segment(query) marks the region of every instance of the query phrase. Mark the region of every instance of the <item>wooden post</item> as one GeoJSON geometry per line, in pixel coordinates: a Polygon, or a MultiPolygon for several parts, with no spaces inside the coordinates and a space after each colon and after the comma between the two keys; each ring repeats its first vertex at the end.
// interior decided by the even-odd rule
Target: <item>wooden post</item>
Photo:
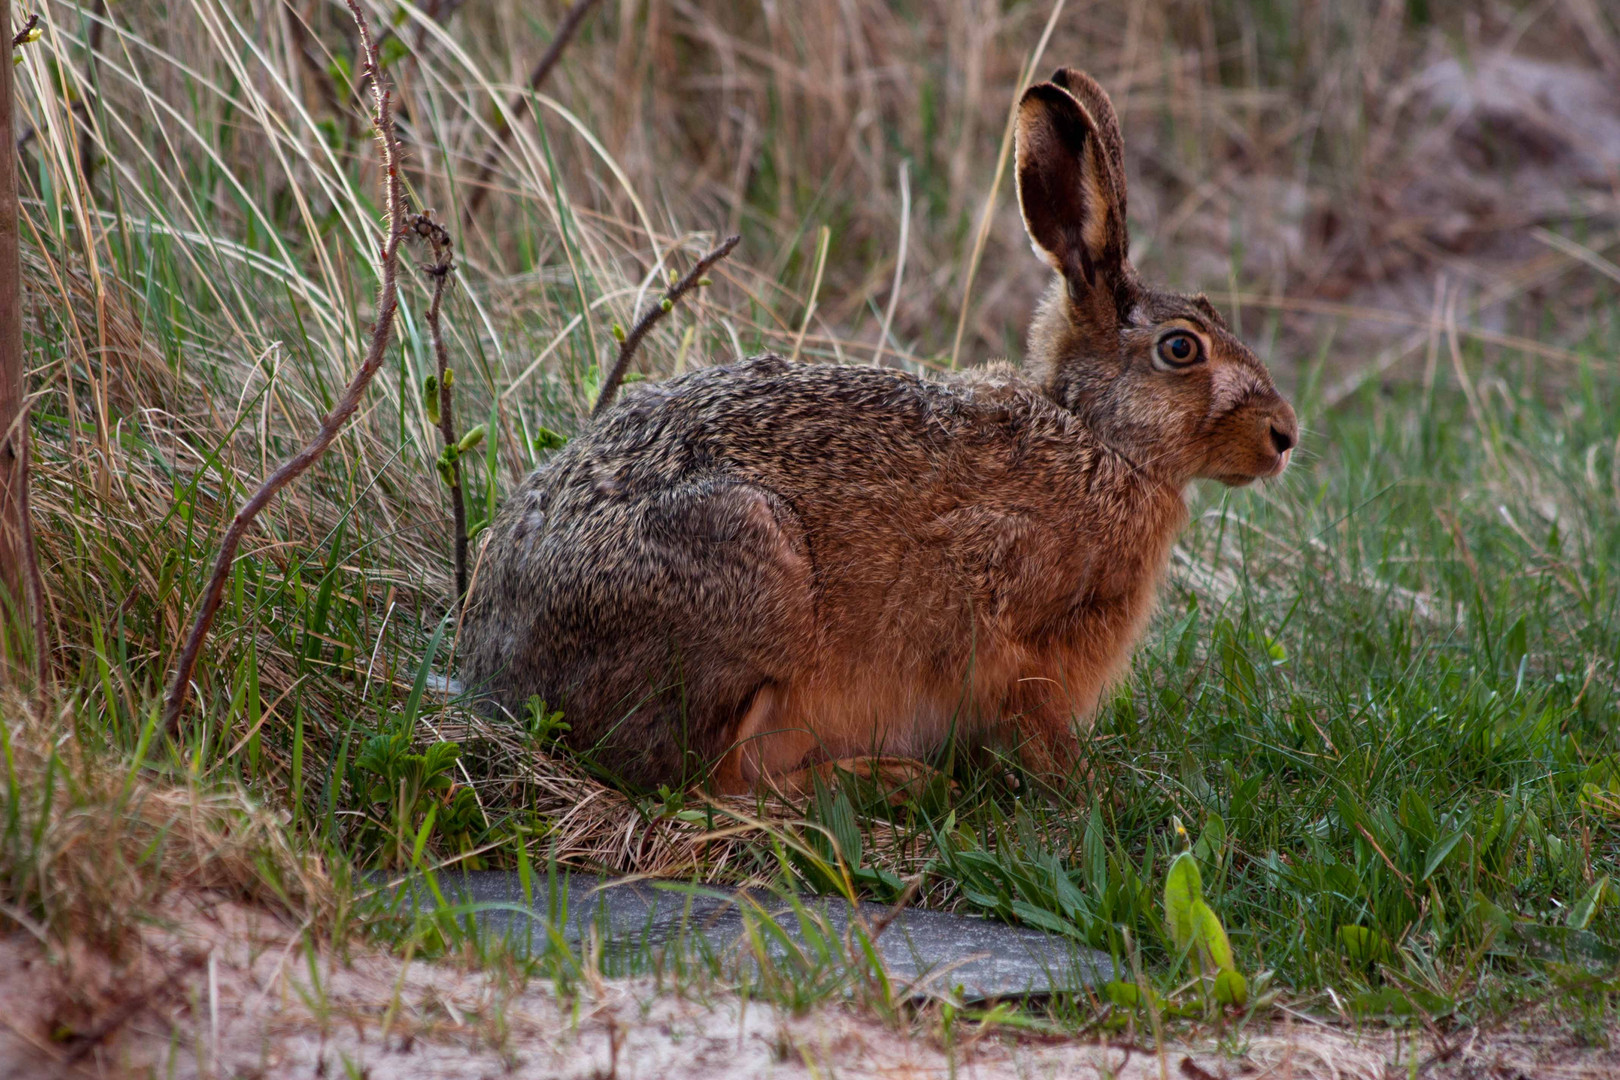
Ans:
{"type": "MultiPolygon", "coordinates": [[[[0,61],[0,612],[14,619],[13,626],[22,630],[28,609],[25,593],[27,540],[26,500],[26,422],[23,410],[25,396],[20,273],[18,171],[14,115],[11,0],[0,0],[0,31],[4,45],[4,59],[0,61]]],[[[8,666],[0,656],[0,678],[8,666]]],[[[12,638],[11,647],[21,644],[12,638]]]]}

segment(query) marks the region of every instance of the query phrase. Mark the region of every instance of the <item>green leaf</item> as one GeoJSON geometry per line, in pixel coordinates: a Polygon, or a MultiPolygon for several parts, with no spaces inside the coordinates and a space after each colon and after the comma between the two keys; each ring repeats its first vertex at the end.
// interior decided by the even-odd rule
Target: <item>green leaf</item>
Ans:
{"type": "Polygon", "coordinates": [[[347,56],[340,53],[333,55],[327,69],[328,73],[335,82],[339,83],[345,93],[353,93],[352,76],[353,67],[347,56]]]}
{"type": "Polygon", "coordinates": [[[438,624],[428,642],[418,666],[414,681],[403,708],[396,720],[398,730],[407,733],[414,729],[428,678],[444,635],[450,623],[450,616],[446,615],[438,624]]]}
{"type": "Polygon", "coordinates": [[[422,398],[424,409],[430,421],[437,426],[441,417],[440,406],[439,381],[436,374],[429,374],[424,380],[422,387],[422,398]]]}
{"type": "Polygon", "coordinates": [[[1424,1015],[1431,1019],[1438,1019],[1454,1011],[1455,1003],[1449,999],[1433,993],[1419,990],[1404,990],[1393,987],[1386,987],[1380,990],[1361,993],[1351,999],[1351,1010],[1359,1015],[1411,1016],[1424,1015]]]}
{"type": "Polygon", "coordinates": [[[412,866],[419,866],[422,855],[429,837],[431,836],[437,813],[437,805],[430,805],[415,839],[411,860],[412,866]]]}
{"type": "Polygon", "coordinates": [[[1437,842],[1430,851],[1420,881],[1427,881],[1443,864],[1465,835],[1465,830],[1457,830],[1437,842]]]}
{"type": "Polygon", "coordinates": [[[470,429],[461,437],[456,446],[458,454],[465,454],[480,444],[486,436],[487,430],[484,424],[479,424],[470,429]]]}
{"type": "Polygon", "coordinates": [[[1341,925],[1337,933],[1339,943],[1351,961],[1366,965],[1389,962],[1394,955],[1386,938],[1376,930],[1356,925],[1341,925]]]}
{"type": "MultiPolygon", "coordinates": [[[[1104,994],[1112,1004],[1122,1008],[1139,1008],[1143,1002],[1141,989],[1137,984],[1118,980],[1106,982],[1103,988],[1104,994]]],[[[1147,992],[1149,1002],[1157,1006],[1161,999],[1150,987],[1147,992]]]]}
{"type": "Polygon", "coordinates": [[[384,40],[379,51],[379,61],[382,67],[386,69],[409,54],[409,46],[397,35],[392,35],[384,40]]]}
{"type": "Polygon", "coordinates": [[[561,448],[568,443],[568,437],[541,425],[533,439],[533,446],[537,453],[561,448]]]}
{"type": "Polygon", "coordinates": [[[1198,840],[1192,847],[1192,852],[1199,862],[1213,869],[1218,869],[1222,861],[1227,840],[1227,832],[1224,821],[1218,814],[1209,814],[1205,827],[1198,840]]]}
{"type": "Polygon", "coordinates": [[[1193,932],[1200,950],[1208,956],[1215,968],[1222,972],[1235,972],[1235,963],[1229,940],[1218,917],[1208,905],[1200,899],[1194,902],[1191,914],[1193,932]]]}
{"type": "Polygon", "coordinates": [[[446,741],[440,741],[429,746],[424,753],[424,776],[429,779],[449,771],[460,757],[461,749],[457,743],[446,741]]]}
{"type": "Polygon", "coordinates": [[[1425,842],[1433,838],[1437,830],[1433,812],[1428,802],[1418,790],[1409,787],[1402,793],[1399,805],[1398,818],[1408,834],[1425,842]]]}
{"type": "Polygon", "coordinates": [[[1597,879],[1593,885],[1570,910],[1566,918],[1566,925],[1577,930],[1586,930],[1594,917],[1606,901],[1612,889],[1611,880],[1607,874],[1597,879]]]}
{"type": "Polygon", "coordinates": [[[1481,934],[1489,932],[1499,939],[1511,931],[1513,920],[1504,909],[1490,900],[1481,892],[1476,889],[1467,912],[1466,917],[1481,934]]]}
{"type": "Polygon", "coordinates": [[[817,815],[830,832],[838,847],[838,854],[850,868],[858,866],[861,861],[863,845],[853,805],[841,786],[829,795],[823,794],[817,815]]]}
{"type": "Polygon", "coordinates": [[[1612,971],[1620,969],[1620,950],[1593,933],[1566,926],[1516,922],[1511,927],[1512,936],[1525,952],[1539,959],[1578,966],[1590,971],[1612,971]]]}
{"type": "Polygon", "coordinates": [[[1248,1002],[1248,985],[1246,979],[1235,970],[1222,970],[1215,980],[1213,992],[1216,1001],[1224,1005],[1243,1007],[1248,1002]]]}
{"type": "Polygon", "coordinates": [[[1170,944],[1177,950],[1186,949],[1195,937],[1194,904],[1202,904],[1202,883],[1195,859],[1190,852],[1182,852],[1172,863],[1166,878],[1163,900],[1165,923],[1171,938],[1170,944]]]}
{"type": "Polygon", "coordinates": [[[1086,937],[1082,930],[1073,923],[1024,901],[1014,899],[1010,905],[1012,912],[1023,922],[1031,926],[1064,936],[1078,939],[1084,941],[1086,937]]]}

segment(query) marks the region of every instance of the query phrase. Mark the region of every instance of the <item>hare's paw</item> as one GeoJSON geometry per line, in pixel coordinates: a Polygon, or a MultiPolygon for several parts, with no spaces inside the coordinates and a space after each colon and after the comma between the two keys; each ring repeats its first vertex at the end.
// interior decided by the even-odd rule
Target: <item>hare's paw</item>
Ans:
{"type": "Polygon", "coordinates": [[[954,793],[958,786],[938,770],[916,759],[883,755],[846,758],[822,763],[778,777],[769,778],[768,785],[782,792],[801,796],[813,793],[818,783],[828,788],[850,785],[857,792],[879,798],[895,807],[919,801],[936,788],[946,794],[954,793]]]}

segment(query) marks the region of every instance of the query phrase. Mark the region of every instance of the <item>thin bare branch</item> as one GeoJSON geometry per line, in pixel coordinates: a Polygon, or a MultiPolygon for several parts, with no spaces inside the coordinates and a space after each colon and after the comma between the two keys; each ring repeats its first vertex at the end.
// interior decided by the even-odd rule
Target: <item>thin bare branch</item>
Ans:
{"type": "Polygon", "coordinates": [[[454,269],[453,243],[447,230],[433,218],[431,211],[426,211],[411,218],[408,226],[415,234],[429,242],[434,254],[433,261],[421,267],[434,281],[433,296],[426,316],[436,363],[436,375],[433,387],[437,401],[437,422],[443,443],[439,467],[450,492],[454,533],[455,594],[452,607],[459,610],[468,589],[468,540],[460,458],[462,453],[454,421],[454,374],[449,365],[441,327],[442,301],[454,269]]]}
{"type": "Polygon", "coordinates": [[[195,620],[182,651],[169,692],[165,715],[165,729],[172,734],[178,731],[197,660],[219,607],[238,547],[254,520],[275,495],[322,457],[358,407],[364,393],[386,357],[397,305],[397,252],[405,230],[405,200],[398,139],[393,122],[390,97],[367,18],[355,0],[346,1],[359,30],[366,73],[370,80],[375,105],[372,121],[380,143],[384,169],[384,194],[387,211],[385,236],[378,255],[382,282],[367,353],[334,408],[323,419],[315,438],[273,472],[237,513],[226,533],[195,620]]]}
{"type": "Polygon", "coordinates": [[[538,91],[577,32],[597,0],[576,0],[559,25],[549,47],[529,75],[527,92],[514,95],[507,105],[505,114],[507,122],[499,128],[495,140],[487,149],[470,184],[471,192],[462,216],[464,226],[470,224],[489,192],[489,180],[496,166],[500,151],[511,137],[512,125],[526,106],[530,95],[538,91]]]}
{"type": "Polygon", "coordinates": [[[730,254],[740,241],[740,235],[732,235],[715,248],[706,253],[684,276],[671,285],[659,302],[649,307],[640,317],[621,342],[618,357],[613,367],[602,382],[597,400],[590,415],[593,419],[599,416],[612,401],[628,369],[634,354],[645,336],[656,324],[691,289],[705,283],[705,274],[730,254]]]}

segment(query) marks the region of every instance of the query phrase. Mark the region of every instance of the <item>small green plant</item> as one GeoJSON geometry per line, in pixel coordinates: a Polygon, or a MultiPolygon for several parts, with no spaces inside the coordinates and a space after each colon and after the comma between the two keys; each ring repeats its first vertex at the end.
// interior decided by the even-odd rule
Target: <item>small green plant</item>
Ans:
{"type": "MultiPolygon", "coordinates": [[[[1192,962],[1200,1000],[1196,1002],[1167,998],[1145,983],[1117,980],[1104,984],[1104,996],[1119,1009],[1134,1012],[1146,1008],[1153,1012],[1177,1016],[1198,1016],[1211,1004],[1242,1009],[1251,999],[1249,980],[1239,971],[1223,922],[1204,898],[1202,875],[1197,865],[1202,854],[1206,859],[1216,856],[1225,827],[1215,828],[1216,817],[1197,843],[1178,854],[1167,869],[1162,899],[1162,933],[1177,968],[1183,958],[1192,962]]],[[[1172,819],[1177,836],[1185,843],[1188,837],[1179,820],[1172,819]]],[[[1259,981],[1263,985],[1270,980],[1264,973],[1259,981]]]]}
{"type": "Polygon", "coordinates": [[[532,743],[538,748],[544,750],[551,750],[571,728],[564,722],[562,710],[552,710],[540,696],[534,695],[529,698],[526,704],[525,729],[532,743]]]}
{"type": "Polygon", "coordinates": [[[417,752],[412,749],[407,731],[374,734],[364,742],[354,760],[354,785],[365,807],[380,818],[373,818],[373,831],[383,831],[399,840],[391,853],[398,864],[407,842],[432,818],[432,836],[462,852],[471,851],[476,835],[484,827],[484,816],[471,787],[456,784],[453,773],[462,751],[455,742],[438,741],[417,752]]]}
{"type": "Polygon", "coordinates": [[[531,445],[537,454],[544,453],[558,449],[566,445],[569,440],[567,436],[555,431],[548,427],[540,424],[531,440],[531,445]]]}
{"type": "Polygon", "coordinates": [[[806,844],[792,851],[794,866],[817,891],[845,893],[850,885],[880,901],[891,902],[903,892],[904,882],[895,874],[885,869],[864,864],[863,856],[866,852],[856,808],[844,786],[828,787],[819,782],[807,817],[806,844]]]}
{"type": "Polygon", "coordinates": [[[1194,854],[1189,850],[1181,853],[1171,864],[1164,889],[1164,921],[1169,944],[1181,954],[1190,956],[1201,978],[1213,976],[1212,994],[1218,1004],[1242,1007],[1248,1000],[1248,982],[1237,969],[1230,942],[1220,919],[1204,899],[1201,877],[1194,854]]]}

